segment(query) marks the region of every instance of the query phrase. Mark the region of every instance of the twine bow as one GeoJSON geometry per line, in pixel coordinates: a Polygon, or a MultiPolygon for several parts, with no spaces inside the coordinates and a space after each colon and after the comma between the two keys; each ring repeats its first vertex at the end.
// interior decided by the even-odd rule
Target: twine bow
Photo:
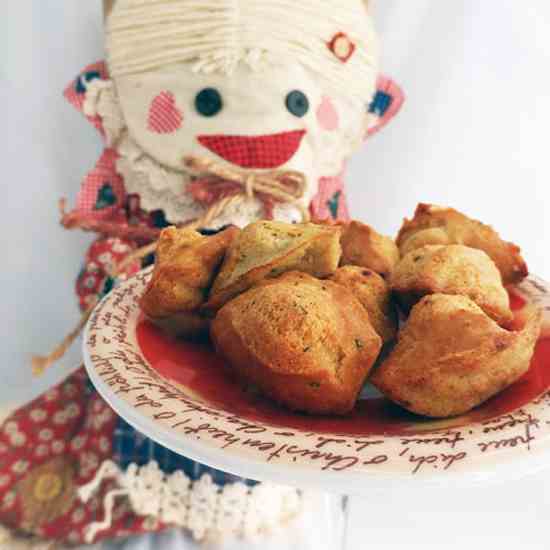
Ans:
{"type": "Polygon", "coordinates": [[[190,186],[191,193],[195,199],[209,207],[203,216],[193,222],[188,226],[198,228],[207,226],[231,204],[256,197],[264,204],[266,218],[273,218],[273,204],[277,202],[291,204],[298,208],[302,216],[302,221],[309,221],[309,212],[299,200],[303,198],[308,181],[303,173],[296,171],[244,172],[222,165],[213,159],[195,156],[184,157],[184,166],[198,177],[190,186]]]}

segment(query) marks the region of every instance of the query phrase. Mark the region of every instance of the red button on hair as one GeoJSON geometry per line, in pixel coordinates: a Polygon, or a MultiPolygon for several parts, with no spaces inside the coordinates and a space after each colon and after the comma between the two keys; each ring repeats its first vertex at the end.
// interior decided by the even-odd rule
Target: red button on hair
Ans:
{"type": "Polygon", "coordinates": [[[252,169],[269,169],[276,168],[288,162],[299,149],[305,130],[297,130],[275,134],[256,136],[241,136],[209,135],[198,136],[198,141],[205,147],[225,160],[241,167],[252,169]]]}
{"type": "Polygon", "coordinates": [[[174,96],[171,92],[163,91],[153,99],[150,107],[148,121],[148,129],[154,133],[163,134],[173,133],[181,127],[183,119],[183,115],[176,105],[174,96]]]}
{"type": "Polygon", "coordinates": [[[342,32],[338,32],[332,39],[328,44],[329,48],[338,59],[344,63],[346,63],[352,56],[355,51],[356,46],[348,36],[342,32]]]}

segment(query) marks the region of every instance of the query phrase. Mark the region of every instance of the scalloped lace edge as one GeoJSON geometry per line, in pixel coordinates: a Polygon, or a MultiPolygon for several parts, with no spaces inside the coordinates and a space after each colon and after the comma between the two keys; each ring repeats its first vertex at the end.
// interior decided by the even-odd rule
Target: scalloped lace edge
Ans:
{"type": "Polygon", "coordinates": [[[79,489],[79,496],[83,502],[87,502],[106,479],[115,479],[116,487],[104,496],[105,520],[88,525],[85,534],[86,542],[92,542],[98,533],[109,528],[112,523],[114,502],[118,498],[127,498],[133,512],[140,516],[149,518],[153,530],[158,522],[187,529],[193,538],[199,541],[219,541],[229,537],[252,539],[273,532],[298,516],[302,510],[302,497],[297,489],[267,483],[263,483],[250,487],[241,482],[231,483],[224,486],[217,485],[207,473],[194,482],[181,471],[166,475],[154,460],[142,467],[132,464],[123,472],[113,461],[105,461],[93,480],[79,489]]]}

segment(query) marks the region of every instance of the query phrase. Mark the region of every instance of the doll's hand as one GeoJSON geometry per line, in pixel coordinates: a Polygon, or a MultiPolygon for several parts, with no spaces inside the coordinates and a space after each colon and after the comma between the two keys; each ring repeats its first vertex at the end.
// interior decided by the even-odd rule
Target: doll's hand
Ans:
{"type": "Polygon", "coordinates": [[[369,137],[384,127],[400,110],[405,100],[405,96],[402,89],[391,78],[381,75],[378,80],[377,87],[377,91],[373,100],[370,105],[368,115],[367,137],[369,137]]]}

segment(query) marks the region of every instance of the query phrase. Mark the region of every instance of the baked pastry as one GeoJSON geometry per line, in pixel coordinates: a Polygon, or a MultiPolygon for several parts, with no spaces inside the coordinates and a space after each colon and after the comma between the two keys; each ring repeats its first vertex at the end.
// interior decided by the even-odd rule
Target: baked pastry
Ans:
{"type": "Polygon", "coordinates": [[[520,248],[513,244],[503,241],[495,230],[480,222],[469,218],[463,214],[451,208],[445,208],[422,203],[417,206],[413,220],[405,220],[397,238],[397,242],[402,256],[413,250],[429,244],[460,244],[485,251],[495,263],[501,274],[504,284],[518,283],[528,275],[527,265],[522,257],[520,248]]]}
{"type": "Polygon", "coordinates": [[[341,239],[342,251],[342,265],[353,265],[370,269],[385,277],[389,276],[393,270],[400,257],[399,251],[394,241],[389,237],[382,235],[366,224],[357,221],[353,221],[344,226],[341,239]]]}
{"type": "Polygon", "coordinates": [[[378,274],[372,270],[354,266],[346,266],[338,269],[330,280],[347,288],[360,302],[368,312],[372,326],[385,343],[394,340],[397,332],[397,315],[391,300],[391,292],[388,283],[378,274]]]}
{"type": "Polygon", "coordinates": [[[502,329],[471,300],[463,296],[434,294],[425,297],[414,307],[406,324],[400,334],[395,349],[373,374],[370,381],[390,399],[412,412],[431,417],[448,417],[465,413],[512,384],[528,370],[541,327],[542,315],[540,310],[532,309],[528,312],[525,325],[521,331],[513,332],[502,329]]]}
{"type": "Polygon", "coordinates": [[[326,277],[334,273],[338,266],[341,257],[340,236],[341,228],[310,224],[291,224],[274,221],[259,221],[251,224],[244,228],[237,239],[230,246],[220,272],[215,281],[210,295],[207,307],[216,310],[231,299],[265,278],[273,278],[287,271],[295,270],[307,273],[317,277],[326,277]]]}
{"type": "Polygon", "coordinates": [[[208,329],[210,321],[201,310],[218,269],[230,244],[241,231],[235,227],[230,227],[213,236],[204,236],[193,230],[170,227],[162,231],[157,247],[155,267],[150,281],[140,301],[140,307],[147,317],[164,329],[174,334],[189,337],[202,336],[208,329]]]}
{"type": "Polygon", "coordinates": [[[322,281],[304,273],[289,272],[276,279],[265,281],[232,300],[220,309],[211,326],[211,337],[218,352],[226,358],[234,372],[247,382],[256,386],[268,396],[289,408],[314,414],[345,414],[353,408],[362,386],[380,351],[382,342],[370,323],[368,313],[348,289],[331,281],[322,281]]]}
{"type": "Polygon", "coordinates": [[[489,256],[481,250],[459,245],[427,245],[409,252],[398,264],[390,279],[391,288],[406,312],[425,295],[438,293],[468,296],[488,315],[501,325],[511,322],[513,317],[510,307],[509,296],[502,283],[501,276],[496,266],[489,256]]]}

